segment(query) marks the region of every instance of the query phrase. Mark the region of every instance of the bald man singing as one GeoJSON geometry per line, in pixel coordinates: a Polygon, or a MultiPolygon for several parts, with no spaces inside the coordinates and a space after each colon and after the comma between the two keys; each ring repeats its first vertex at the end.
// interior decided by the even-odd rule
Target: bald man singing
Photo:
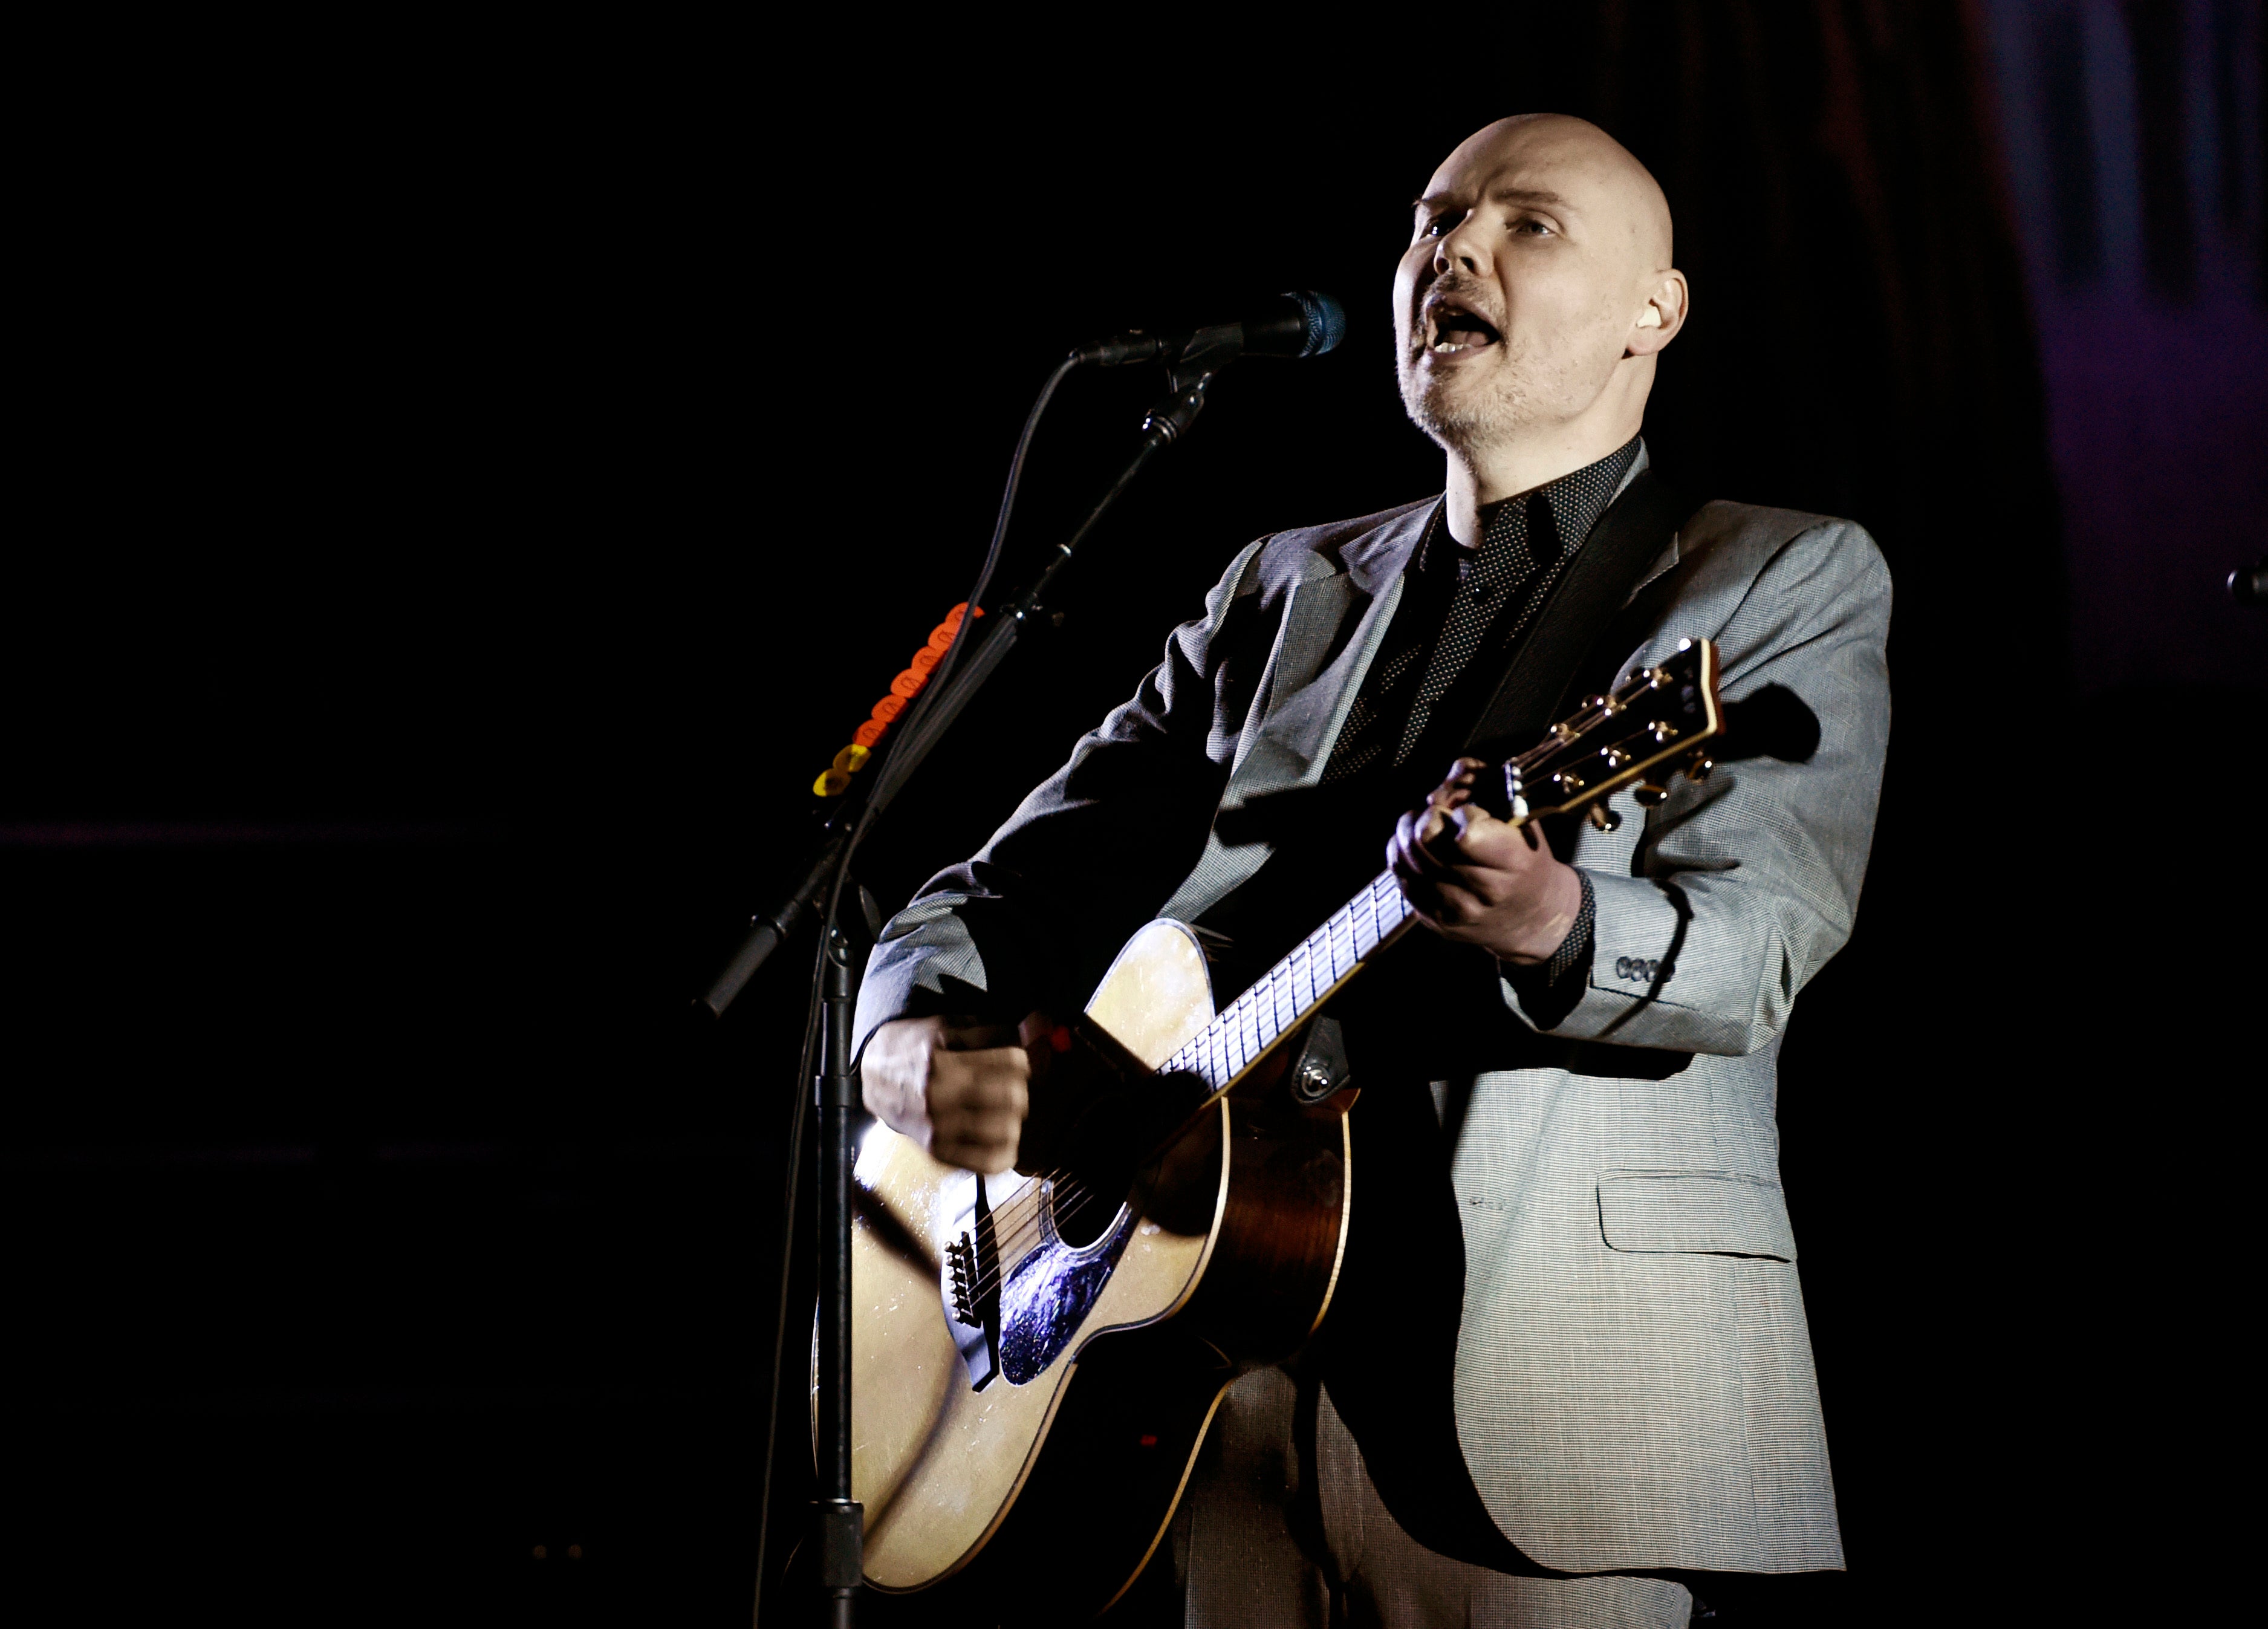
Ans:
{"type": "Polygon", "coordinates": [[[1732,502],[1674,503],[1651,470],[1640,425],[1660,356],[1689,317],[1662,192],[1627,151],[1581,120],[1534,114],[1491,124],[1454,151],[1425,188],[1394,284],[1399,383],[1410,417],[1446,454],[1446,490],[1379,515],[1272,534],[1242,549],[1154,670],[970,860],[939,875],[887,927],[868,968],[857,1021],[868,1109],[944,1160],[990,1173],[1016,1162],[1035,1084],[1028,1040],[1080,1003],[1131,930],[1159,915],[1191,925],[1214,955],[1216,988],[1238,990],[1375,873],[1379,845],[1426,927],[1365,972],[1335,1006],[1355,1086],[1353,1216],[1335,1302],[1305,1350],[1230,1387],[1158,1559],[1113,1617],[1198,1626],[1683,1625],[1702,1602],[1767,1603],[1790,1576],[1844,1565],[1775,1125],[1777,1052],[1797,993],[1849,936],[1868,852],[1888,731],[1888,572],[1869,537],[1850,522],[1732,502]],[[1469,798],[1475,761],[1523,748],[1576,699],[1704,637],[1720,647],[1726,699],[1800,726],[1730,742],[1714,773],[1646,807],[1619,792],[1599,822],[1499,822],[1469,798]]]}

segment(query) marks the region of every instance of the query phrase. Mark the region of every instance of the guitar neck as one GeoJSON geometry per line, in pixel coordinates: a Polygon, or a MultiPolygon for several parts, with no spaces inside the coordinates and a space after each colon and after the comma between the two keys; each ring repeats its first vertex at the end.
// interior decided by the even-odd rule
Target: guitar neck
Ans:
{"type": "Polygon", "coordinates": [[[1360,970],[1368,960],[1398,939],[1417,918],[1392,873],[1383,872],[1216,1016],[1211,1023],[1164,1063],[1158,1072],[1196,1076],[1206,1083],[1208,1102],[1242,1079],[1360,970]]]}
{"type": "MultiPolygon", "coordinates": [[[[1473,796],[1498,818],[1514,822],[1585,811],[1604,830],[1620,824],[1603,800],[1620,787],[1631,786],[1640,807],[1657,807],[1668,795],[1664,783],[1680,765],[1696,782],[1713,769],[1709,745],[1726,727],[1718,697],[1718,651],[1710,640],[1686,638],[1658,665],[1637,669],[1609,693],[1590,696],[1529,750],[1474,775],[1473,796]]],[[[1382,873],[1161,1065],[1158,1072],[1196,1077],[1204,1083],[1208,1103],[1248,1074],[1378,953],[1407,931],[1416,916],[1391,873],[1382,873]]]]}

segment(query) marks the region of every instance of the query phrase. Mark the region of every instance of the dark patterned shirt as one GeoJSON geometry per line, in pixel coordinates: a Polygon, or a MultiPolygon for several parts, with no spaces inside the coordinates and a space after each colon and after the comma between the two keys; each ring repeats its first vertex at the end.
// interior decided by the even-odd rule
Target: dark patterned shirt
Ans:
{"type": "MultiPolygon", "coordinates": [[[[1408,571],[1393,623],[1343,726],[1322,780],[1328,785],[1417,767],[1445,774],[1563,572],[1609,505],[1637,458],[1640,442],[1635,438],[1608,457],[1492,508],[1476,549],[1459,546],[1444,525],[1445,505],[1438,508],[1408,571]]],[[[1582,900],[1576,922],[1548,964],[1517,976],[1522,984],[1540,977],[1543,992],[1589,960],[1595,913],[1591,885],[1579,871],[1582,900]]]]}
{"type": "Polygon", "coordinates": [[[1498,504],[1486,518],[1478,548],[1464,549],[1449,534],[1443,520],[1447,505],[1438,508],[1406,574],[1402,603],[1343,727],[1322,779],[1329,785],[1374,770],[1409,765],[1428,747],[1447,769],[1562,573],[1611,499],[1638,455],[1635,439],[1612,454],[1543,487],[1498,504]]]}

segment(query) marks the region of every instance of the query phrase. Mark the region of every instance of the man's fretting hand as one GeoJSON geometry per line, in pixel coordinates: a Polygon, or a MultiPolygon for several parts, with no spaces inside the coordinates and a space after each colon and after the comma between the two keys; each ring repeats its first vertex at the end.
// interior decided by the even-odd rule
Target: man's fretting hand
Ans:
{"type": "Polygon", "coordinates": [[[879,1027],[865,1048],[860,1064],[865,1106],[894,1130],[916,1141],[940,1161],[988,1174],[1005,1172],[1015,1163],[1029,1107],[1035,1055],[1043,1071],[1054,1023],[1035,1012],[1015,1032],[933,1018],[896,1020],[879,1027]]]}
{"type": "Polygon", "coordinates": [[[1449,940],[1482,946],[1503,961],[1525,966],[1544,962],[1558,948],[1581,909],[1581,885],[1573,869],[1554,858],[1534,822],[1517,826],[1498,820],[1470,799],[1476,773],[1486,767],[1477,759],[1462,758],[1421,809],[1402,816],[1388,845],[1388,864],[1422,920],[1449,940]]]}

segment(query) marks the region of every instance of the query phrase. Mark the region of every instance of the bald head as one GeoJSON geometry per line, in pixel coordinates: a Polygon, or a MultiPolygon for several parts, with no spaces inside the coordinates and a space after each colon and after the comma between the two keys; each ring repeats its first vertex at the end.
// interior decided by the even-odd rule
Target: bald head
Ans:
{"type": "Polygon", "coordinates": [[[1569,115],[1538,112],[1497,120],[1465,140],[1437,171],[1428,191],[1483,169],[1515,182],[1523,178],[1551,186],[1565,195],[1579,196],[1602,243],[1623,247],[1633,265],[1666,271],[1672,265],[1672,222],[1666,197],[1652,173],[1622,144],[1590,122],[1569,115]]]}
{"type": "Polygon", "coordinates": [[[1666,199],[1652,175],[1626,149],[1593,124],[1566,115],[1539,114],[1501,119],[1469,136],[1438,168],[1416,204],[1412,240],[1398,270],[1395,292],[1401,382],[1410,416],[1451,455],[1453,501],[1460,461],[1471,477],[1476,504],[1510,496],[1607,455],[1638,433],[1658,353],[1683,323],[1686,283],[1671,264],[1672,227],[1666,199]]]}

